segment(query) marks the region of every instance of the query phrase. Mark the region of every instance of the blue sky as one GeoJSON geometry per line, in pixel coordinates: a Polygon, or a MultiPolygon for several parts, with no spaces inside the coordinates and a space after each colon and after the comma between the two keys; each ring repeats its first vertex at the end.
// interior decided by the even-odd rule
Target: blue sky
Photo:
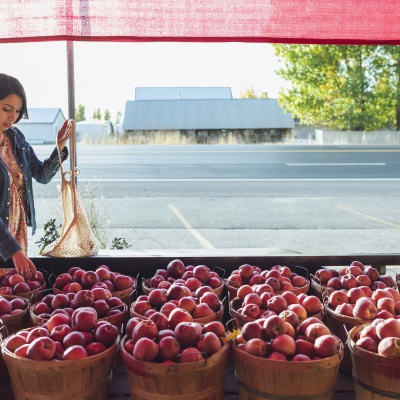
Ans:
{"type": "MultiPolygon", "coordinates": [[[[109,109],[113,120],[118,111],[124,112],[126,100],[134,100],[134,88],[141,86],[228,86],[232,88],[233,96],[238,98],[242,89],[252,87],[261,92],[266,91],[270,97],[277,98],[280,89],[284,84],[274,72],[279,67],[271,44],[251,43],[122,43],[74,42],[75,84],[75,105],[83,104],[86,108],[86,116],[90,117],[95,108],[109,109]]],[[[0,62],[2,72],[18,77],[27,92],[29,107],[61,107],[66,117],[68,116],[67,61],[66,42],[0,44],[3,55],[0,62]]]]}

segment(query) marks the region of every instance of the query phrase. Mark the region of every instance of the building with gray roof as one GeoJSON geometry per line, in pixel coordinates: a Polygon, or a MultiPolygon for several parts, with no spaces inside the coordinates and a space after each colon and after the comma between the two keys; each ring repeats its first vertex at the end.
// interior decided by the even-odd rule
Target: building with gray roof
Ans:
{"type": "MultiPolygon", "coordinates": [[[[158,91],[153,91],[153,99],[150,92],[145,91],[141,94],[138,90],[141,100],[127,101],[124,115],[123,128],[126,135],[135,136],[150,137],[156,133],[180,132],[182,135],[195,137],[198,143],[211,142],[210,138],[218,138],[229,135],[252,142],[271,142],[279,140],[290,134],[295,125],[292,115],[286,112],[279,105],[276,99],[241,99],[223,98],[221,90],[221,98],[214,98],[206,97],[205,91],[201,95],[206,98],[193,98],[197,91],[188,92],[184,95],[193,97],[189,98],[172,99],[154,98],[158,91]]],[[[174,88],[174,91],[164,93],[177,93],[180,88],[174,88]]]]}
{"type": "Polygon", "coordinates": [[[27,141],[32,144],[36,144],[55,143],[56,141],[57,132],[64,122],[65,118],[61,109],[62,108],[28,108],[28,113],[29,119],[21,119],[16,126],[22,131],[27,141]]]}

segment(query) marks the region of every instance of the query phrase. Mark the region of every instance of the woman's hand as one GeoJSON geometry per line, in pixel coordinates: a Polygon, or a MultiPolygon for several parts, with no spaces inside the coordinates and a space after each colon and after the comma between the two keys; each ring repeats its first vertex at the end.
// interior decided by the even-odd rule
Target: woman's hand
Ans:
{"type": "Polygon", "coordinates": [[[25,279],[29,281],[32,277],[37,278],[37,271],[35,266],[32,261],[28,258],[22,250],[19,250],[11,256],[12,259],[15,267],[18,274],[22,275],[25,279]]]}
{"type": "Polygon", "coordinates": [[[73,120],[66,119],[68,120],[65,120],[62,126],[59,130],[57,136],[57,144],[60,151],[61,152],[64,148],[72,132],[72,129],[74,122],[73,120]]]}

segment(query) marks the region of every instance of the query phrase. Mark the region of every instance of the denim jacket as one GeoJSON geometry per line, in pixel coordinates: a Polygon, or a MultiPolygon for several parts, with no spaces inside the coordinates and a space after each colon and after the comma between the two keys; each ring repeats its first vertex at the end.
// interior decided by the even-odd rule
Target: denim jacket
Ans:
{"type": "MultiPolygon", "coordinates": [[[[38,183],[48,184],[60,168],[57,148],[54,149],[49,158],[40,161],[20,130],[14,126],[10,128],[5,132],[13,147],[14,157],[20,166],[24,179],[24,206],[27,225],[32,227],[32,234],[34,234],[36,229],[35,211],[32,187],[32,178],[34,178],[38,183]]],[[[17,251],[22,249],[9,231],[8,227],[10,191],[10,177],[7,168],[0,159],[0,254],[5,261],[17,251]]],[[[68,156],[68,149],[65,147],[61,153],[61,158],[63,162],[68,156]]]]}

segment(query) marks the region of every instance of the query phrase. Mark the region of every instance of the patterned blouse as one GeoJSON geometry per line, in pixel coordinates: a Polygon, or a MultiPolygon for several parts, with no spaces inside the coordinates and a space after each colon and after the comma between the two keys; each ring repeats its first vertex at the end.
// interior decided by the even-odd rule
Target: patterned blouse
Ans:
{"type": "MultiPolygon", "coordinates": [[[[19,195],[17,187],[10,173],[9,172],[10,186],[10,196],[9,219],[9,226],[8,226],[10,233],[16,240],[21,247],[23,252],[27,255],[28,247],[28,242],[27,225],[25,216],[25,212],[22,200],[19,195]]],[[[6,163],[9,170],[11,168],[17,178],[19,186],[24,189],[24,178],[20,168],[14,157],[11,143],[6,134],[3,146],[0,147],[0,152],[6,163]]]]}

